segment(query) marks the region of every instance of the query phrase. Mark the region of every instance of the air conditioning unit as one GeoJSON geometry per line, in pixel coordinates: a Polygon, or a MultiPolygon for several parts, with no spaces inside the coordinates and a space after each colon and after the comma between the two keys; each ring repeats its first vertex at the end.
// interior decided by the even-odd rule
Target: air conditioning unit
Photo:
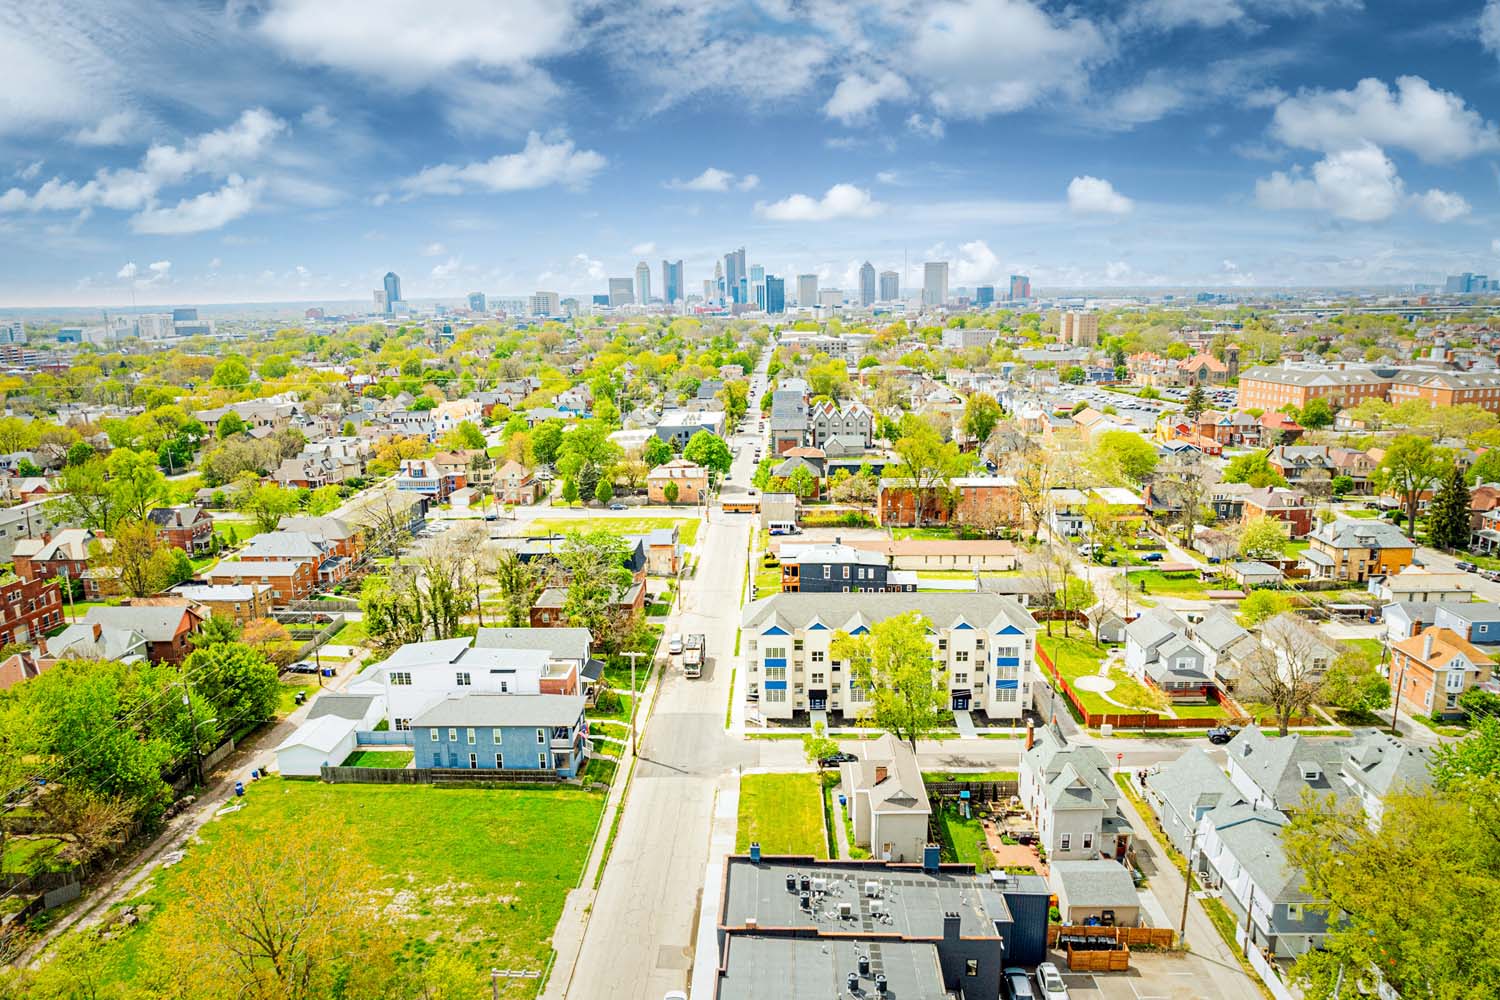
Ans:
{"type": "Polygon", "coordinates": [[[814,892],[821,893],[826,892],[827,888],[827,884],[826,879],[820,878],[814,878],[812,881],[812,888],[814,892]]]}
{"type": "Polygon", "coordinates": [[[881,882],[870,880],[864,883],[864,893],[867,898],[878,899],[881,894],[881,882]]]}
{"type": "Polygon", "coordinates": [[[840,919],[851,919],[853,915],[852,904],[848,902],[840,902],[838,905],[838,912],[840,919]]]}

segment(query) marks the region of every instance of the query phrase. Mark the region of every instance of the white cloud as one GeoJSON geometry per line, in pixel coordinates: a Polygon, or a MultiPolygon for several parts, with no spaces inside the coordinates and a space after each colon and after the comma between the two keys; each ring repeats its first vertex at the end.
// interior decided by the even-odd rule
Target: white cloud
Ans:
{"type": "Polygon", "coordinates": [[[858,72],[847,73],[839,82],[823,109],[825,115],[847,124],[852,124],[866,120],[881,102],[901,100],[910,96],[910,87],[904,79],[890,70],[884,70],[874,77],[858,72]]]}
{"type": "Polygon", "coordinates": [[[137,266],[134,262],[128,262],[120,268],[116,275],[117,278],[123,280],[133,280],[137,275],[139,270],[137,266]]]}
{"type": "Polygon", "coordinates": [[[222,265],[222,260],[218,257],[213,257],[208,263],[208,268],[212,271],[217,271],[222,265]]]}
{"type": "Polygon", "coordinates": [[[958,254],[951,259],[952,280],[955,285],[990,283],[999,280],[1003,272],[999,259],[986,242],[981,239],[961,244],[958,254]]]}
{"type": "Polygon", "coordinates": [[[325,105],[319,104],[311,108],[300,116],[300,123],[316,129],[330,129],[336,124],[336,119],[325,105]]]}
{"type": "Polygon", "coordinates": [[[1485,5],[1480,15],[1478,25],[1480,41],[1484,48],[1493,53],[1500,54],[1500,0],[1487,0],[1485,5]]]}
{"type": "Polygon", "coordinates": [[[412,86],[428,83],[460,69],[511,70],[527,68],[533,61],[566,51],[577,38],[573,4],[551,0],[507,0],[499,5],[487,0],[444,0],[439,4],[420,0],[272,0],[258,25],[258,31],[296,60],[377,78],[384,83],[412,86]]]}
{"type": "Polygon", "coordinates": [[[461,259],[457,257],[451,257],[443,263],[434,266],[431,271],[431,277],[437,281],[444,281],[454,277],[462,270],[461,259]]]}
{"type": "Polygon", "coordinates": [[[743,191],[750,191],[756,189],[760,183],[760,178],[755,174],[751,173],[743,176],[735,185],[738,190],[743,191]]]}
{"type": "Polygon", "coordinates": [[[599,152],[578,149],[570,138],[562,137],[550,141],[533,131],[521,151],[463,165],[443,164],[426,168],[416,175],[402,180],[399,186],[410,196],[426,194],[456,194],[475,189],[497,193],[536,189],[556,185],[581,188],[608,162],[599,152]]]}
{"type": "Polygon", "coordinates": [[[1412,195],[1413,204],[1422,215],[1434,222],[1444,223],[1452,221],[1470,214],[1471,206],[1465,198],[1458,194],[1434,188],[1423,193],[1412,195]]]}
{"type": "Polygon", "coordinates": [[[936,140],[945,137],[945,125],[942,119],[936,116],[926,117],[919,113],[914,112],[906,119],[906,126],[909,131],[927,138],[936,140]]]}
{"type": "Polygon", "coordinates": [[[137,233],[159,235],[178,235],[202,232],[217,229],[249,213],[254,207],[262,185],[259,181],[246,182],[238,175],[231,175],[223,187],[181,200],[174,206],[167,208],[154,207],[141,211],[130,219],[131,229],[137,233]]]}
{"type": "Polygon", "coordinates": [[[447,102],[444,115],[449,124],[461,132],[482,135],[490,134],[519,135],[547,120],[551,112],[564,96],[564,89],[548,74],[535,68],[510,72],[504,80],[487,80],[461,75],[446,83],[443,89],[447,102]]]}
{"type": "Polygon", "coordinates": [[[172,262],[167,260],[162,260],[151,263],[148,267],[150,271],[156,274],[165,274],[169,273],[172,267],[172,262]]]}
{"type": "Polygon", "coordinates": [[[637,244],[631,247],[630,252],[631,256],[638,257],[647,257],[656,253],[656,244],[650,241],[637,244]]]}
{"type": "Polygon", "coordinates": [[[1255,189],[1257,202],[1263,207],[1276,210],[1321,211],[1342,219],[1360,222],[1381,221],[1391,216],[1402,203],[1405,188],[1394,165],[1379,147],[1367,143],[1359,148],[1331,153],[1315,164],[1309,178],[1299,168],[1289,172],[1276,171],[1269,177],[1257,181],[1255,189]]]}
{"type": "Polygon", "coordinates": [[[775,203],[757,203],[756,212],[766,218],[777,221],[825,221],[844,218],[864,218],[878,215],[885,207],[872,199],[868,191],[845,182],[830,187],[821,199],[802,194],[795,194],[775,203]]]}
{"type": "Polygon", "coordinates": [[[1355,148],[1364,143],[1403,148],[1430,162],[1451,161],[1500,148],[1500,130],[1455,94],[1434,88],[1422,77],[1399,76],[1393,90],[1374,77],[1361,80],[1352,90],[1304,91],[1279,103],[1271,125],[1271,134],[1287,145],[1326,152],[1355,148]]]}
{"type": "Polygon", "coordinates": [[[729,171],[710,166],[702,171],[699,175],[687,180],[674,178],[664,183],[667,189],[698,192],[726,192],[734,188],[741,190],[751,190],[759,184],[759,177],[753,174],[748,174],[741,178],[729,171]]]}
{"type": "Polygon", "coordinates": [[[1116,191],[1112,184],[1107,180],[1086,175],[1073,177],[1067,188],[1068,205],[1071,211],[1079,215],[1094,214],[1119,215],[1129,214],[1135,205],[1132,200],[1116,191]]]}
{"type": "Polygon", "coordinates": [[[432,257],[440,256],[446,253],[447,249],[443,243],[439,242],[431,242],[422,247],[420,251],[421,256],[432,257]]]}
{"type": "Polygon", "coordinates": [[[78,144],[88,146],[114,146],[123,144],[135,137],[142,124],[138,116],[134,111],[127,109],[107,115],[95,125],[78,130],[71,137],[72,141],[78,144]]]}
{"type": "Polygon", "coordinates": [[[40,45],[32,44],[8,24],[0,28],[0,66],[4,66],[10,84],[0,90],[0,134],[29,130],[59,122],[77,122],[89,117],[95,102],[83,77],[71,69],[66,62],[43,51],[40,45]]]}
{"type": "Polygon", "coordinates": [[[898,171],[891,170],[877,172],[876,176],[876,180],[883,184],[890,185],[899,185],[901,177],[898,171]]]}
{"type": "Polygon", "coordinates": [[[1131,11],[1134,22],[1153,26],[1168,30],[1181,27],[1216,28],[1243,21],[1246,15],[1237,0],[1145,0],[1131,11]]]}
{"type": "Polygon", "coordinates": [[[933,104],[946,115],[977,117],[1021,110],[1052,94],[1078,95],[1085,91],[1090,68],[1110,55],[1111,47],[1099,29],[1089,20],[1066,13],[1054,17],[1032,0],[973,0],[964,4],[950,0],[933,5],[917,28],[910,55],[911,67],[929,82],[933,104]],[[994,48],[997,37],[1006,40],[1003,55],[994,48]]]}
{"type": "Polygon", "coordinates": [[[27,181],[34,180],[40,173],[44,165],[44,161],[38,159],[17,171],[17,177],[22,180],[27,181]]]}

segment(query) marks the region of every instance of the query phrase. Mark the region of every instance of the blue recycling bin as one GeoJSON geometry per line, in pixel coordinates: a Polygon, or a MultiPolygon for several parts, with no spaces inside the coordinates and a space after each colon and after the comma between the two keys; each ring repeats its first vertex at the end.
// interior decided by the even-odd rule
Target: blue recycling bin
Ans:
{"type": "Polygon", "coordinates": [[[235,781],[234,791],[235,797],[243,797],[244,793],[244,783],[241,781],[235,781]]]}
{"type": "Polygon", "coordinates": [[[842,807],[847,807],[847,797],[845,793],[840,793],[838,797],[839,802],[842,807]]]}

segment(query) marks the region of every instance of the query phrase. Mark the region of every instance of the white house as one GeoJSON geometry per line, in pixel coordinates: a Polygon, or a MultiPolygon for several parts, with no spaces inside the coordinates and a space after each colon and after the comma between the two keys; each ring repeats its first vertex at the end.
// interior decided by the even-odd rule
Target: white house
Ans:
{"type": "Polygon", "coordinates": [[[888,733],[876,740],[859,742],[859,760],[841,764],[841,788],[847,799],[856,844],[868,850],[874,857],[897,862],[919,860],[928,841],[928,827],[931,810],[917,759],[908,745],[888,733]]]}
{"type": "Polygon", "coordinates": [[[1118,807],[1120,792],[1113,779],[1108,759],[1097,747],[1069,744],[1055,723],[1033,733],[1028,730],[1028,745],[1022,757],[1018,783],[1021,802],[1036,823],[1041,844],[1050,860],[1090,860],[1103,857],[1118,860],[1126,854],[1132,829],[1118,807]]]}

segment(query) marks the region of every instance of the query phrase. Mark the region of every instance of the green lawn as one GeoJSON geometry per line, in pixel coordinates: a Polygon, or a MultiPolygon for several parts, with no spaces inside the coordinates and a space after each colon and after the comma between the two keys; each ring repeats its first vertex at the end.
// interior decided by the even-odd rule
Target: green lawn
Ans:
{"type": "Polygon", "coordinates": [[[924,783],[999,781],[1014,780],[1018,779],[1018,771],[997,771],[977,772],[947,771],[945,772],[921,772],[924,783]]]}
{"type": "Polygon", "coordinates": [[[782,569],[779,564],[768,566],[757,566],[754,583],[755,589],[754,599],[759,599],[781,592],[782,569]]]}
{"type": "Polygon", "coordinates": [[[343,761],[341,766],[352,767],[403,769],[413,760],[414,752],[410,750],[356,750],[343,761]]]}
{"type": "Polygon", "coordinates": [[[1128,577],[1132,596],[1142,593],[1141,586],[1144,581],[1147,594],[1165,594],[1188,599],[1207,599],[1207,590],[1233,587],[1232,583],[1205,582],[1199,579],[1196,572],[1166,573],[1153,569],[1128,572],[1128,577]]]}
{"type": "Polygon", "coordinates": [[[367,643],[369,638],[365,623],[361,621],[347,621],[333,636],[329,641],[330,644],[341,645],[361,645],[367,643]]]}
{"type": "Polygon", "coordinates": [[[918,539],[923,540],[951,540],[957,537],[955,531],[948,527],[936,527],[902,528],[891,528],[893,538],[900,540],[918,539]]]}
{"type": "Polygon", "coordinates": [[[30,837],[22,837],[11,835],[6,837],[3,862],[0,866],[0,870],[9,873],[28,872],[38,868],[48,870],[65,867],[53,864],[53,859],[63,845],[63,841],[57,838],[44,836],[30,837]]]}
{"type": "Polygon", "coordinates": [[[679,541],[687,547],[695,544],[701,519],[696,518],[640,516],[636,517],[559,518],[539,518],[530,522],[530,528],[540,533],[552,532],[562,534],[572,531],[587,532],[602,530],[617,534],[645,534],[652,530],[669,527],[676,525],[679,529],[679,541]]]}
{"type": "Polygon", "coordinates": [[[981,855],[985,848],[985,835],[981,824],[976,818],[964,819],[957,811],[956,804],[943,807],[938,816],[938,824],[941,831],[944,859],[979,866],[982,860],[981,855]]]}
{"type": "Polygon", "coordinates": [[[797,854],[828,858],[819,775],[811,773],[790,774],[749,774],[741,779],[736,849],[740,853],[748,852],[750,843],[757,840],[766,855],[797,854]]]}
{"type": "MultiPolygon", "coordinates": [[[[438,789],[427,786],[332,785],[268,778],[250,785],[243,810],[206,825],[182,864],[154,873],[146,891],[128,900],[144,918],[141,925],[117,928],[118,938],[96,945],[105,952],[99,986],[106,993],[111,983],[135,981],[142,947],[153,932],[153,916],[178,902],[185,876],[209,861],[221,831],[233,825],[248,827],[253,834],[274,839],[310,815],[321,812],[348,824],[350,843],[381,875],[370,901],[371,915],[404,938],[397,959],[424,963],[441,948],[453,946],[474,969],[503,968],[543,970],[551,957],[550,939],[567,895],[582,873],[605,801],[602,795],[573,787],[438,789]]],[[[501,979],[498,994],[510,998],[535,997],[541,980],[501,979]]]]}
{"type": "Polygon", "coordinates": [[[278,701],[276,713],[277,717],[285,717],[296,709],[295,696],[299,691],[307,692],[309,697],[318,690],[318,682],[316,676],[296,675],[280,679],[278,687],[278,701]]]}
{"type": "MultiPolygon", "coordinates": [[[[1038,636],[1038,646],[1049,655],[1086,709],[1093,714],[1120,714],[1128,711],[1106,700],[1099,693],[1078,687],[1074,682],[1082,675],[1098,675],[1098,669],[1106,655],[1107,647],[1095,646],[1091,638],[1085,635],[1065,638],[1059,632],[1050,638],[1043,634],[1038,636]]],[[[1117,666],[1111,669],[1108,676],[1116,684],[1109,692],[1110,696],[1122,704],[1137,707],[1145,711],[1155,711],[1152,707],[1159,701],[1156,695],[1117,666]]]]}
{"type": "Polygon", "coordinates": [[[1382,512],[1365,508],[1349,508],[1338,510],[1340,516],[1358,519],[1376,519],[1382,517],[1382,512]]]}
{"type": "Polygon", "coordinates": [[[1343,640],[1344,644],[1358,651],[1371,662],[1379,662],[1384,654],[1384,645],[1381,640],[1373,638],[1363,638],[1361,639],[1349,639],[1343,640]]]}

